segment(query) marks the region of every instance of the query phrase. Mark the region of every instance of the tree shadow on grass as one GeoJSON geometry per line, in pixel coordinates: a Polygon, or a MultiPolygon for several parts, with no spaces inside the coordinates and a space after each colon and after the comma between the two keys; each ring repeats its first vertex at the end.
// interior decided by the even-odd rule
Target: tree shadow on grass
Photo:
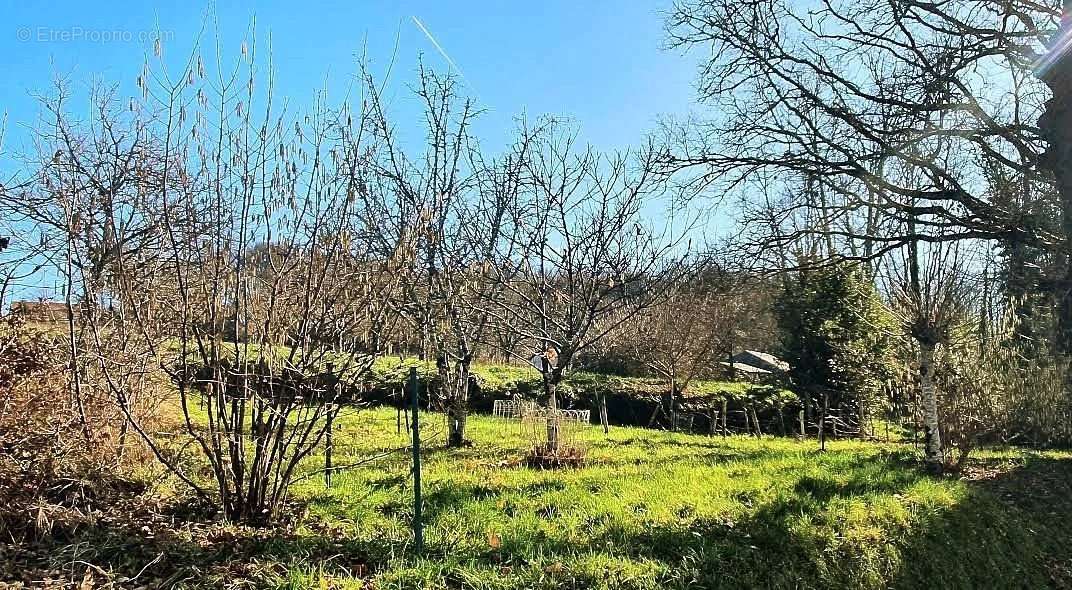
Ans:
{"type": "MultiPolygon", "coordinates": [[[[802,469],[788,488],[772,496],[744,489],[735,500],[742,509],[724,516],[695,516],[688,510],[679,511],[677,521],[609,518],[593,521],[587,542],[547,535],[535,540],[535,546],[506,547],[495,559],[519,564],[534,555],[579,556],[598,553],[663,564],[660,586],[674,588],[1072,588],[1072,460],[1034,457],[1010,466],[1007,461],[975,463],[988,476],[964,481],[964,487],[932,479],[904,454],[841,457],[834,464],[841,472],[817,476],[812,468],[802,469]]],[[[600,584],[600,580],[570,580],[575,584],[600,584]]]]}
{"type": "MultiPolygon", "coordinates": [[[[839,471],[826,475],[809,467],[785,467],[786,486],[773,495],[742,490],[734,512],[715,516],[686,510],[687,496],[675,519],[654,521],[638,513],[635,519],[595,513],[585,523],[589,535],[584,541],[549,533],[524,542],[506,538],[500,550],[465,557],[489,568],[525,564],[544,555],[565,561],[564,584],[585,587],[606,584],[589,572],[570,573],[570,561],[597,554],[661,564],[659,585],[668,588],[1072,588],[1072,460],[1037,456],[1016,460],[975,461],[963,489],[951,502],[927,502],[932,480],[903,455],[878,454],[830,458],[839,471]]],[[[233,579],[280,580],[292,569],[318,569],[333,575],[366,578],[397,556],[411,551],[409,532],[402,527],[371,538],[355,539],[351,532],[334,524],[312,523],[313,530],[299,534],[286,527],[261,531],[219,525],[167,526],[159,512],[147,520],[135,518],[88,525],[35,548],[43,564],[87,562],[129,578],[137,576],[150,587],[182,585],[212,587],[233,579]]],[[[428,521],[507,494],[538,495],[560,492],[568,487],[550,474],[536,482],[510,487],[437,481],[427,488],[424,510],[428,521]]],[[[434,546],[427,553],[433,559],[457,557],[450,546],[434,546]]],[[[555,519],[558,515],[548,512],[540,518],[555,519]]]]}
{"type": "Polygon", "coordinates": [[[916,484],[931,479],[919,470],[908,466],[875,482],[867,458],[859,461],[848,479],[801,476],[790,493],[760,504],[738,516],[718,519],[700,518],[675,524],[662,524],[639,531],[629,528],[608,528],[592,546],[610,546],[631,557],[657,560],[667,565],[664,587],[746,588],[1072,588],[1072,460],[1035,457],[978,481],[968,481],[965,496],[949,506],[912,505],[909,515],[873,514],[857,505],[855,516],[845,509],[844,500],[865,499],[864,505],[881,498],[898,500],[916,484]],[[860,519],[841,526],[842,519],[860,519]]]}
{"type": "Polygon", "coordinates": [[[1057,459],[1035,455],[1011,462],[1006,459],[975,461],[967,472],[970,496],[949,509],[929,514],[904,546],[901,566],[893,576],[892,586],[896,588],[1072,588],[1072,458],[1057,459]]]}
{"type": "Polygon", "coordinates": [[[752,448],[744,448],[728,446],[719,439],[713,439],[711,443],[701,443],[669,440],[655,442],[643,439],[627,439],[623,441],[600,441],[592,444],[589,450],[589,465],[639,465],[655,462],[659,464],[706,462],[713,465],[737,461],[758,461],[788,457],[798,451],[787,449],[776,449],[760,447],[752,448]],[[622,446],[639,448],[643,453],[633,456],[621,453],[622,446]],[[662,448],[673,448],[677,452],[655,455],[662,448]]]}
{"type": "MultiPolygon", "coordinates": [[[[532,497],[564,490],[568,487],[563,482],[548,478],[519,486],[492,486],[481,484],[458,483],[448,480],[443,480],[432,483],[423,497],[422,513],[426,524],[432,524],[440,516],[458,511],[469,505],[480,503],[490,499],[496,499],[506,495],[518,495],[532,497]]],[[[410,510],[406,515],[411,516],[410,510]]]]}
{"type": "Polygon", "coordinates": [[[319,571],[334,575],[361,578],[369,576],[392,556],[410,550],[409,534],[382,535],[374,540],[354,538],[344,527],[320,526],[300,534],[287,525],[269,529],[258,529],[208,522],[169,525],[163,514],[128,516],[56,533],[36,541],[0,547],[0,579],[4,581],[21,581],[31,587],[37,587],[45,577],[65,579],[68,587],[80,588],[111,584],[115,587],[178,588],[216,588],[243,583],[247,587],[274,586],[284,581],[292,570],[319,571]],[[21,572],[2,571],[16,566],[23,568],[21,572]],[[17,559],[5,554],[14,550],[17,559]],[[87,577],[94,583],[86,586],[87,577]]]}
{"type": "Polygon", "coordinates": [[[503,488],[479,484],[458,484],[448,480],[435,483],[423,496],[423,505],[422,512],[425,518],[430,521],[445,513],[453,512],[468,504],[480,502],[503,493],[503,488]]]}

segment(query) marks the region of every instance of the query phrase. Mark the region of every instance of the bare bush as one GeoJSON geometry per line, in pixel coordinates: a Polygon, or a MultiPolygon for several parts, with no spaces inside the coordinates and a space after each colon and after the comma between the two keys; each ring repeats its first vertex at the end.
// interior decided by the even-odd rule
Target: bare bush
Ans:
{"type": "MultiPolygon", "coordinates": [[[[347,105],[330,106],[320,94],[306,112],[294,113],[274,96],[270,63],[266,79],[257,75],[264,62],[253,44],[229,67],[209,72],[197,50],[176,78],[161,65],[147,66],[138,80],[143,95],[122,109],[109,91],[92,93],[93,117],[82,123],[68,114],[65,87],[46,99],[34,178],[8,207],[8,214],[40,233],[64,282],[67,308],[66,344],[71,394],[81,416],[90,400],[107,399],[121,418],[120,442],[131,432],[178,478],[203,498],[214,501],[229,520],[266,524],[283,502],[298,465],[319,445],[347,390],[355,387],[383,346],[383,337],[396,317],[388,312],[407,265],[413,231],[401,231],[391,239],[374,238],[377,219],[362,208],[370,186],[375,134],[371,133],[366,100],[355,112],[347,105]],[[178,432],[158,433],[146,416],[163,403],[178,417],[178,432]],[[207,474],[189,467],[191,452],[207,462],[207,474]]],[[[96,420],[80,417],[87,438],[94,436],[96,420]]]]}
{"type": "Polygon", "coordinates": [[[376,173],[385,190],[375,191],[369,199],[371,210],[397,211],[397,215],[385,215],[380,234],[400,240],[406,231],[412,231],[416,250],[398,309],[420,336],[419,356],[435,360],[439,385],[433,403],[447,413],[447,445],[458,446],[465,443],[465,429],[474,360],[489,339],[491,302],[502,296],[503,288],[491,268],[496,250],[512,240],[517,228],[510,216],[522,186],[522,172],[530,141],[530,133],[522,129],[510,150],[499,159],[483,156],[470,130],[478,111],[473,103],[458,96],[455,77],[439,75],[421,66],[415,93],[423,106],[427,140],[418,158],[408,158],[397,139],[371,77],[366,80],[373,107],[371,121],[382,142],[376,161],[376,173]]]}

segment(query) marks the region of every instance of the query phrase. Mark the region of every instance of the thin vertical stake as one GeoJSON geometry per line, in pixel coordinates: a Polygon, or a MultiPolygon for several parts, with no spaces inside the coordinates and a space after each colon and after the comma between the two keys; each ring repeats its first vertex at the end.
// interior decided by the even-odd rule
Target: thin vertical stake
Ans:
{"type": "Polygon", "coordinates": [[[328,362],[326,368],[328,373],[334,381],[333,390],[333,397],[327,404],[326,429],[325,460],[325,467],[324,471],[325,483],[325,488],[332,488],[332,483],[333,461],[332,463],[334,419],[335,415],[339,410],[338,403],[341,397],[342,385],[338,375],[335,374],[334,362],[328,362]]]}
{"type": "Polygon", "coordinates": [[[423,552],[423,527],[421,517],[421,474],[420,451],[419,420],[419,397],[416,367],[411,367],[409,374],[409,385],[411,393],[412,415],[412,441],[414,492],[414,500],[413,523],[415,548],[418,553],[423,552]]]}
{"type": "Polygon", "coordinates": [[[823,396],[823,412],[820,418],[819,433],[820,450],[825,451],[826,434],[825,432],[826,420],[829,409],[827,392],[824,391],[823,396]]]}
{"type": "Polygon", "coordinates": [[[325,467],[324,471],[325,481],[325,488],[332,488],[332,472],[333,466],[332,462],[333,442],[333,430],[334,404],[329,403],[326,423],[325,467]]]}
{"type": "Polygon", "coordinates": [[[725,437],[728,435],[727,419],[728,417],[728,402],[724,397],[722,400],[721,424],[722,428],[722,436],[725,437]]]}

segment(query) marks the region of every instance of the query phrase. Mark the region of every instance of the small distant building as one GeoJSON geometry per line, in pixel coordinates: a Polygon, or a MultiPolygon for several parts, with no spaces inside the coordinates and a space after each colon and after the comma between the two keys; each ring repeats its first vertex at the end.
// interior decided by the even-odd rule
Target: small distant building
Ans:
{"type": "Polygon", "coordinates": [[[790,368],[788,363],[771,354],[752,350],[745,350],[731,356],[730,362],[722,362],[721,364],[730,368],[734,373],[738,373],[749,377],[762,378],[779,376],[787,372],[790,368]]]}
{"type": "MultiPolygon", "coordinates": [[[[44,323],[56,323],[66,321],[68,316],[67,307],[65,303],[52,301],[17,301],[12,303],[10,310],[12,314],[26,321],[44,323]]],[[[77,308],[74,310],[76,315],[79,313],[77,308]]]]}

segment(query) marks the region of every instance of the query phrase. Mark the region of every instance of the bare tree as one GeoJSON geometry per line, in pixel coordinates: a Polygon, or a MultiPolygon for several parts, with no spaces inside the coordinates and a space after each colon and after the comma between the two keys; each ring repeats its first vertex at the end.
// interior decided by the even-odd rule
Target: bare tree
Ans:
{"type": "MultiPolygon", "coordinates": [[[[636,153],[605,155],[578,145],[576,134],[562,131],[561,125],[550,121],[540,133],[525,162],[526,195],[511,211],[518,229],[516,238],[497,251],[496,269],[505,294],[493,302],[496,321],[522,336],[541,360],[545,396],[552,410],[558,408],[557,388],[579,353],[586,350],[633,317],[662,299],[684,269],[683,228],[673,228],[679,233],[656,232],[643,223],[644,207],[664,189],[653,175],[654,151],[646,148],[636,153]]],[[[554,433],[549,431],[550,449],[557,448],[554,433]]]]}
{"type": "Polygon", "coordinates": [[[925,460],[929,469],[940,474],[946,465],[946,455],[941,433],[942,429],[939,410],[939,393],[936,388],[936,350],[950,346],[958,328],[969,318],[972,260],[965,247],[956,242],[928,244],[911,243],[896,255],[887,256],[883,262],[883,277],[894,311],[917,353],[918,378],[921,410],[924,427],[925,460]]]}
{"type": "MultiPolygon", "coordinates": [[[[86,397],[109,396],[103,379],[94,378],[103,358],[99,353],[103,346],[128,378],[144,381],[154,360],[140,348],[127,346],[125,335],[111,330],[99,333],[95,343],[86,328],[117,314],[124,286],[137,282],[140,296],[153,292],[153,273],[159,268],[150,262],[158,252],[160,207],[149,196],[159,184],[160,153],[154,150],[144,120],[133,113],[123,111],[110,88],[97,84],[90,92],[91,115],[83,122],[68,113],[69,89],[66,80],[57,79],[54,94],[40,97],[43,113],[35,132],[36,153],[25,164],[33,173],[24,186],[2,205],[4,215],[22,230],[25,242],[34,242],[41,253],[34,267],[51,266],[63,281],[63,300],[67,306],[66,333],[71,393],[87,442],[91,440],[93,426],[85,417],[86,397]]],[[[123,384],[129,408],[138,408],[140,402],[132,384],[123,384]]],[[[122,454],[127,430],[123,427],[117,447],[122,454]]]]}
{"type": "MultiPolygon", "coordinates": [[[[785,267],[795,248],[810,265],[851,258],[898,268],[891,291],[919,353],[920,379],[928,441],[927,464],[940,468],[942,456],[938,407],[933,381],[935,347],[944,346],[964,300],[964,275],[972,270],[964,254],[986,245],[1030,246],[1065,258],[1070,234],[1039,215],[1053,195],[1053,177],[1037,165],[1048,141],[1034,124],[1048,93],[1032,68],[1059,15],[1057,3],[968,1],[933,5],[910,1],[818,2],[797,6],[774,0],[741,4],[716,0],[697,0],[678,3],[666,23],[672,47],[707,46],[713,51],[698,80],[701,95],[726,116],[673,129],[674,152],[663,161],[693,187],[762,187],[768,199],[745,198],[746,253],[766,264],[785,267]]],[[[1058,315],[1058,348],[1067,350],[1072,316],[1066,286],[1058,275],[1048,283],[1062,302],[1058,315]]]]}
{"type": "Polygon", "coordinates": [[[745,345],[745,339],[763,330],[756,323],[761,313],[757,306],[761,299],[751,289],[756,286],[746,277],[709,268],[695,277],[681,281],[670,289],[665,299],[642,311],[611,335],[612,344],[668,382],[669,390],[665,411],[671,422],[672,428],[676,428],[678,397],[686,393],[692,381],[701,376],[719,373],[720,362],[730,358],[735,346],[745,345]]]}
{"type": "MultiPolygon", "coordinates": [[[[1033,122],[1041,111],[1047,92],[1031,68],[1059,13],[1057,3],[968,1],[933,5],[911,1],[817,2],[795,5],[776,0],[741,3],[718,0],[678,2],[666,22],[671,47],[707,47],[712,51],[697,81],[701,98],[719,110],[719,116],[670,128],[671,151],[663,162],[694,188],[765,189],[767,200],[745,192],[744,223],[748,256],[774,266],[785,260],[788,248],[812,239],[813,260],[822,263],[837,258],[872,260],[912,243],[973,239],[1025,244],[1062,253],[1069,236],[1038,221],[1038,202],[1051,198],[1053,178],[1036,166],[1046,144],[1033,122]],[[994,175],[1021,183],[1020,198],[1011,201],[994,189],[994,175]],[[933,156],[936,143],[961,156],[955,162],[933,156]]],[[[1062,322],[1072,326],[1072,314],[1064,310],[1062,322]]]]}
{"type": "Polygon", "coordinates": [[[57,258],[66,283],[73,373],[109,395],[129,426],[164,465],[202,497],[217,500],[228,519],[260,525],[270,520],[282,505],[299,464],[320,444],[350,385],[356,386],[382,348],[382,337],[395,317],[389,305],[408,266],[413,232],[400,232],[392,239],[373,238],[375,217],[362,209],[374,170],[370,154],[374,139],[366,100],[355,113],[346,103],[332,108],[320,92],[307,112],[295,115],[275,99],[270,63],[258,57],[254,42],[229,69],[217,54],[218,70],[209,72],[197,50],[175,78],[163,67],[146,67],[139,79],[142,97],[130,103],[131,116],[118,116],[111,95],[98,95],[99,117],[85,128],[71,123],[61,98],[49,103],[54,120],[43,140],[55,156],[43,161],[34,188],[23,197],[39,229],[59,232],[65,245],[57,258]],[[142,393],[158,386],[162,374],[176,385],[184,438],[192,445],[176,445],[150,431],[137,410],[142,393]],[[183,451],[196,448],[211,467],[211,485],[184,471],[183,451]],[[267,65],[266,79],[257,75],[267,65]]]}
{"type": "Polygon", "coordinates": [[[502,284],[494,280],[493,255],[503,244],[511,244],[516,227],[510,214],[517,201],[530,135],[523,127],[514,146],[501,159],[486,159],[469,130],[478,113],[469,99],[459,104],[455,78],[437,74],[421,66],[415,92],[423,105],[426,137],[423,154],[416,160],[408,158],[400,146],[371,77],[366,80],[374,114],[373,121],[382,143],[376,170],[388,187],[379,195],[398,204],[398,209],[413,220],[416,254],[400,311],[422,335],[422,357],[435,359],[440,385],[439,403],[447,415],[447,445],[456,447],[465,443],[465,428],[472,377],[471,366],[483,343],[487,340],[490,321],[487,304],[501,296],[502,284]]]}
{"type": "MultiPolygon", "coordinates": [[[[38,274],[43,263],[43,244],[26,235],[25,231],[19,225],[19,218],[10,208],[0,209],[0,316],[6,308],[9,294],[22,286],[20,282],[38,274]]],[[[0,202],[10,203],[15,201],[17,195],[24,193],[29,180],[16,174],[4,181],[0,182],[0,202]]],[[[6,129],[6,116],[0,119],[0,157],[5,155],[3,148],[6,129]]]]}

